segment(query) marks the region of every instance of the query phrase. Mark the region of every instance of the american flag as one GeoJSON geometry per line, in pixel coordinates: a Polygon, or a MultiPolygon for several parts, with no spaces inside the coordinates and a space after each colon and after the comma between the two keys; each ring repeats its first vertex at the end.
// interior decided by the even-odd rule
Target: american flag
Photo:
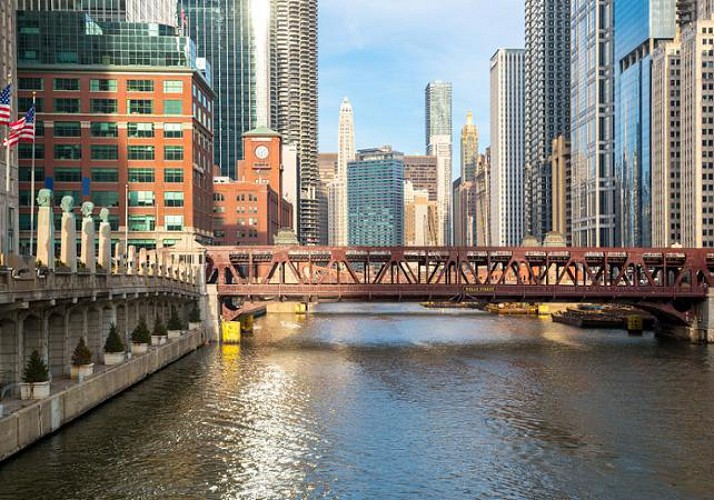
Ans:
{"type": "Polygon", "coordinates": [[[11,86],[9,83],[0,93],[0,125],[10,125],[11,102],[12,96],[11,90],[11,86]]]}
{"type": "Polygon", "coordinates": [[[35,137],[35,110],[33,105],[23,118],[10,124],[10,136],[3,142],[3,146],[8,146],[13,147],[19,142],[32,142],[35,137]]]}

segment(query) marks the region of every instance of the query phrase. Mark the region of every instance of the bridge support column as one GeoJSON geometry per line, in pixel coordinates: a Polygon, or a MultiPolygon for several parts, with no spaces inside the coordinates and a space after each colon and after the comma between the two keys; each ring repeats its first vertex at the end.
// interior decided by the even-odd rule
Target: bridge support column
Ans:
{"type": "Polygon", "coordinates": [[[702,302],[695,307],[695,319],[688,328],[688,336],[691,341],[699,343],[714,343],[714,291],[710,291],[706,300],[702,302]]]}

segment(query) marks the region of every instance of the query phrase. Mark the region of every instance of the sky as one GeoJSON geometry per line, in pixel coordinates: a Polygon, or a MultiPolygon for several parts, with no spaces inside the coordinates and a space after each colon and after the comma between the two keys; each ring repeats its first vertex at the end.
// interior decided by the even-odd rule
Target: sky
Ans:
{"type": "Polygon", "coordinates": [[[454,172],[458,176],[460,130],[465,121],[467,111],[473,111],[475,123],[479,126],[481,152],[489,143],[489,80],[490,58],[498,48],[523,47],[524,0],[319,0],[319,139],[321,152],[336,152],[339,109],[343,98],[348,96],[354,108],[356,145],[358,149],[391,144],[396,150],[411,154],[425,154],[425,132],[424,89],[429,81],[440,80],[453,82],[454,172]]]}

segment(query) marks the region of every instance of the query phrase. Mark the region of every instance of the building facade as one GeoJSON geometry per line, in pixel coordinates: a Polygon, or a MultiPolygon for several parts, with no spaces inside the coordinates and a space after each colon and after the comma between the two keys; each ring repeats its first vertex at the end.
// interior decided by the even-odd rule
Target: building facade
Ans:
{"type": "Polygon", "coordinates": [[[360,150],[355,161],[348,163],[348,206],[349,230],[348,245],[353,246],[402,246],[404,242],[404,167],[403,154],[393,150],[388,145],[380,148],[360,150]]]}
{"type": "Polygon", "coordinates": [[[88,13],[94,20],[106,22],[157,23],[169,26],[177,26],[178,15],[177,0],[102,0],[89,2],[85,0],[15,0],[18,5],[18,10],[69,11],[82,11],[88,13]]]}
{"type": "Polygon", "coordinates": [[[474,246],[476,239],[476,215],[477,197],[476,183],[473,181],[464,181],[460,178],[453,182],[453,234],[455,246],[474,246]]]}
{"type": "Polygon", "coordinates": [[[615,106],[615,174],[616,192],[620,194],[616,204],[619,238],[621,246],[651,247],[652,210],[651,159],[651,54],[660,42],[674,38],[676,13],[675,0],[630,0],[626,2],[614,2],[616,83],[615,106]]]}
{"type": "Polygon", "coordinates": [[[448,82],[435,81],[429,83],[425,89],[426,143],[426,154],[437,158],[437,196],[439,227],[439,245],[449,245],[452,240],[452,172],[453,158],[452,135],[453,130],[452,109],[452,84],[448,82]]]}
{"type": "MultiPolygon", "coordinates": [[[[177,36],[174,27],[147,23],[98,22],[78,12],[26,12],[18,12],[18,26],[22,29],[18,44],[19,107],[24,113],[32,104],[33,91],[37,95],[36,188],[46,187],[54,191],[56,206],[64,195],[72,195],[77,206],[88,200],[109,210],[113,242],[127,238],[130,245],[152,248],[178,244],[211,243],[213,141],[211,105],[214,95],[195,60],[195,48],[190,39],[177,36]],[[164,66],[152,65],[152,57],[163,62],[164,66]]],[[[30,216],[32,144],[24,143],[19,146],[20,214],[21,246],[29,247],[30,216]]]]}
{"type": "Polygon", "coordinates": [[[552,219],[551,181],[550,177],[551,167],[548,161],[551,151],[552,140],[559,135],[570,136],[570,12],[571,0],[525,0],[525,7],[525,179],[525,232],[541,239],[550,231],[552,219]]]}
{"type": "Polygon", "coordinates": [[[348,229],[347,212],[347,162],[354,161],[356,153],[353,110],[349,100],[345,98],[340,108],[338,138],[338,152],[337,175],[330,187],[329,219],[330,218],[328,239],[330,246],[345,246],[347,242],[348,229]]]}
{"type": "Polygon", "coordinates": [[[474,180],[479,156],[479,135],[478,128],[473,122],[473,113],[469,111],[466,118],[466,122],[462,128],[461,133],[461,148],[460,153],[461,165],[460,176],[463,182],[471,182],[474,180]]]}
{"type": "Polygon", "coordinates": [[[572,194],[572,241],[574,246],[599,247],[612,247],[619,243],[615,217],[614,139],[615,132],[614,109],[615,72],[614,55],[614,0],[576,0],[572,2],[571,21],[571,142],[572,194]]]}
{"type": "Polygon", "coordinates": [[[475,232],[476,234],[475,245],[481,247],[487,246],[491,244],[491,237],[490,233],[491,227],[491,211],[490,191],[491,187],[490,183],[491,171],[491,149],[487,148],[485,154],[479,156],[474,182],[475,186],[476,209],[475,218],[475,232]]]}
{"type": "Polygon", "coordinates": [[[330,185],[335,181],[337,174],[338,153],[320,153],[318,157],[318,176],[319,180],[317,192],[317,196],[319,205],[319,230],[320,238],[318,244],[326,247],[329,243],[328,234],[329,236],[329,207],[330,185]]]}
{"type": "Polygon", "coordinates": [[[427,246],[431,247],[436,246],[437,236],[437,207],[436,202],[429,199],[429,194],[427,190],[414,189],[413,184],[409,181],[405,180],[404,185],[404,246],[427,246]]]}
{"type": "MultiPolygon", "coordinates": [[[[5,256],[11,253],[18,253],[18,246],[17,229],[18,225],[17,152],[11,149],[8,162],[6,147],[0,151],[0,252],[5,256]],[[7,182],[7,175],[8,171],[10,175],[10,183],[7,182]],[[9,183],[10,189],[6,188],[9,183]]],[[[13,84],[12,94],[16,95],[17,72],[16,59],[15,0],[8,0],[0,4],[0,91],[9,84],[13,84]]],[[[9,127],[1,127],[0,132],[0,143],[6,138],[9,132],[9,127]]],[[[17,100],[12,98],[11,110],[17,110],[17,100]]],[[[14,121],[19,116],[11,111],[10,121],[14,121]]],[[[3,260],[3,264],[7,262],[3,260]]]]}
{"type": "Polygon", "coordinates": [[[552,231],[562,236],[565,241],[566,245],[570,246],[572,242],[572,179],[570,142],[564,136],[559,136],[553,140],[551,151],[552,187],[552,231]]]}
{"type": "Polygon", "coordinates": [[[490,246],[518,246],[524,237],[524,219],[523,215],[524,199],[524,179],[525,83],[524,79],[525,63],[525,51],[521,49],[499,49],[491,59],[490,78],[490,119],[491,141],[490,206],[490,246]]]}
{"type": "Polygon", "coordinates": [[[404,157],[404,175],[405,181],[411,182],[415,190],[424,190],[428,192],[430,201],[437,202],[438,170],[438,165],[437,158],[433,156],[409,155],[404,157]]]}

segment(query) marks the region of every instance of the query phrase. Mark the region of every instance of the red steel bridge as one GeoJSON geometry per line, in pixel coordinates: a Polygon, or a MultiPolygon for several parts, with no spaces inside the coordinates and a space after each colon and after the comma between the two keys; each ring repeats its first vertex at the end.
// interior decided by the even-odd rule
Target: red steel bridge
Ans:
{"type": "Polygon", "coordinates": [[[317,301],[335,300],[376,301],[438,301],[616,302],[633,304],[687,324],[692,307],[708,298],[708,290],[714,283],[714,252],[703,249],[577,248],[503,247],[496,248],[356,247],[209,247],[207,252],[208,282],[216,284],[225,319],[234,319],[241,311],[241,304],[262,300],[317,301]]]}

